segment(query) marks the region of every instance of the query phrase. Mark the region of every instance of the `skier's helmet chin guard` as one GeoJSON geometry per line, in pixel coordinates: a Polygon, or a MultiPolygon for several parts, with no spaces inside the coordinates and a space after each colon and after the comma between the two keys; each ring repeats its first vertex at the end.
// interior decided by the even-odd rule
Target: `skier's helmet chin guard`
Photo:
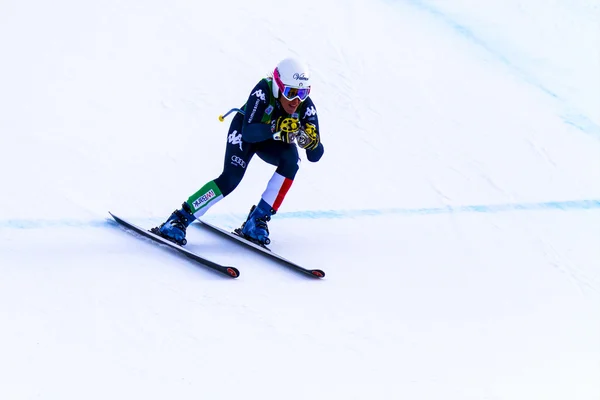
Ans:
{"type": "Polygon", "coordinates": [[[295,58],[286,58],[279,62],[273,72],[273,81],[272,90],[275,98],[279,98],[280,93],[288,100],[292,101],[296,98],[303,102],[309,96],[311,85],[310,72],[306,63],[295,58]]]}

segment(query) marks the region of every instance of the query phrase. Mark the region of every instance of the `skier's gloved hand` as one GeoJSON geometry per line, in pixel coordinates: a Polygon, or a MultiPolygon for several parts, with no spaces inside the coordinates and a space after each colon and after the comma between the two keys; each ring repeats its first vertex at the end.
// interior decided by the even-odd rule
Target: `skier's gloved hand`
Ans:
{"type": "Polygon", "coordinates": [[[272,128],[273,135],[273,139],[276,140],[282,141],[286,143],[292,143],[294,140],[300,129],[300,124],[298,119],[289,117],[279,117],[277,120],[273,121],[272,128]]]}
{"type": "Polygon", "coordinates": [[[320,137],[316,129],[316,126],[310,123],[306,123],[306,126],[300,130],[296,137],[298,145],[303,149],[312,150],[316,149],[320,141],[320,137]]]}

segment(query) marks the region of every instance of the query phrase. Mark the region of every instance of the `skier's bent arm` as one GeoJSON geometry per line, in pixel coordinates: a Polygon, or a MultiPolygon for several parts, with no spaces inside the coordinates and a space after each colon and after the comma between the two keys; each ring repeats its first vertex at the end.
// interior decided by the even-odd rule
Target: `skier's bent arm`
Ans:
{"type": "Polygon", "coordinates": [[[273,138],[270,125],[265,124],[261,123],[253,123],[251,124],[245,124],[242,130],[242,136],[245,141],[251,143],[261,142],[273,138]]]}
{"type": "Polygon", "coordinates": [[[245,112],[242,130],[242,137],[247,142],[254,143],[264,141],[272,138],[272,134],[270,125],[263,123],[262,120],[270,100],[271,95],[269,87],[265,80],[261,80],[253,89],[247,100],[245,107],[245,112]]]}

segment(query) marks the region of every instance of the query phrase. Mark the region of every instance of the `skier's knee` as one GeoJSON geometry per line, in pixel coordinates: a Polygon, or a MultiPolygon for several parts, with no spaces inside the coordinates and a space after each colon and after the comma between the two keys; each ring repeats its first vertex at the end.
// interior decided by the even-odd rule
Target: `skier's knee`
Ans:
{"type": "Polygon", "coordinates": [[[223,173],[214,181],[220,189],[222,194],[224,197],[234,191],[241,181],[243,176],[236,175],[223,173]]]}
{"type": "Polygon", "coordinates": [[[300,160],[299,158],[297,162],[294,162],[284,161],[278,166],[277,171],[278,173],[286,178],[293,180],[295,176],[299,169],[300,160]]]}

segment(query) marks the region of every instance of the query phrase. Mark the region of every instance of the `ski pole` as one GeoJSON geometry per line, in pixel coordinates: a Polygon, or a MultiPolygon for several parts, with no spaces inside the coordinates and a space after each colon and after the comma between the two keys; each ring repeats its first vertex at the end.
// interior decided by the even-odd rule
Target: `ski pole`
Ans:
{"type": "Polygon", "coordinates": [[[242,114],[243,115],[245,114],[243,110],[237,108],[233,108],[223,115],[219,115],[218,120],[219,118],[219,121],[223,122],[225,118],[226,117],[230,114],[235,111],[242,114]]]}

